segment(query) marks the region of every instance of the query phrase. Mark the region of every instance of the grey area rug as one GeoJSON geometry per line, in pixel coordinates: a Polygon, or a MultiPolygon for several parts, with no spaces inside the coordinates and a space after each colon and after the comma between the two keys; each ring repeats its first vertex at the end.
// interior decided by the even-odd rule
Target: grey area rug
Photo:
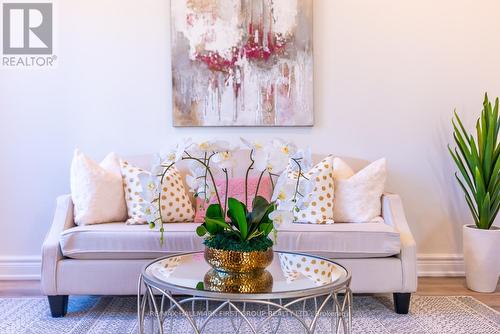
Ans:
{"type": "MultiPolygon", "coordinates": [[[[471,334],[475,333],[488,334],[500,333],[500,314],[471,297],[459,296],[453,297],[413,296],[410,315],[399,315],[394,313],[391,298],[387,296],[358,296],[354,295],[353,333],[436,333],[471,334]]],[[[136,297],[70,297],[68,315],[63,318],[54,319],[50,317],[46,298],[0,298],[0,334],[23,333],[75,333],[115,333],[119,334],[137,333],[136,304],[136,297]]],[[[223,312],[211,321],[205,333],[234,333],[228,313],[223,312]]],[[[179,334],[192,332],[188,324],[180,314],[173,313],[165,323],[165,332],[179,334]]],[[[303,331],[296,321],[288,317],[283,317],[277,333],[302,333],[303,331]]],[[[331,314],[326,313],[320,318],[316,333],[330,333],[331,314]]],[[[313,305],[306,305],[306,312],[313,309],[313,305]]],[[[254,312],[252,316],[258,319],[260,312],[254,312]]],[[[241,327],[241,332],[248,333],[248,328],[241,327]]],[[[201,305],[195,305],[195,309],[202,309],[201,305]]],[[[262,332],[270,332],[270,327],[262,332]]]]}

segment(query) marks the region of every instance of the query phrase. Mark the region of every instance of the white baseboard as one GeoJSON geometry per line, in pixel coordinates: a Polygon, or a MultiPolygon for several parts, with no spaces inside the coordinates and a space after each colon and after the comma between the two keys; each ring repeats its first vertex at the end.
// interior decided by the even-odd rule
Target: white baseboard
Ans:
{"type": "Polygon", "coordinates": [[[459,254],[419,254],[417,257],[417,269],[419,277],[427,276],[436,277],[440,276],[444,277],[449,276],[464,276],[465,274],[464,263],[463,256],[459,254]]]}
{"type": "MultiPolygon", "coordinates": [[[[441,276],[464,276],[464,271],[463,256],[456,254],[419,254],[417,262],[419,276],[432,276],[436,277],[441,276]]],[[[40,279],[41,261],[40,257],[36,256],[5,256],[0,258],[0,280],[36,280],[40,279]]]]}
{"type": "Polygon", "coordinates": [[[40,280],[41,264],[41,258],[38,256],[4,256],[0,258],[0,280],[40,280]]]}

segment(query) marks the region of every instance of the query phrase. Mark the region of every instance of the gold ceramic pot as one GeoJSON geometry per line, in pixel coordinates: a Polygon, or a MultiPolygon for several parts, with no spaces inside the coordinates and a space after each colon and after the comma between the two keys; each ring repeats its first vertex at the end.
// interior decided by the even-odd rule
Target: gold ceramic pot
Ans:
{"type": "Polygon", "coordinates": [[[273,257],[272,247],[265,251],[257,251],[247,252],[226,250],[216,249],[208,247],[205,247],[204,256],[206,261],[216,270],[229,273],[249,273],[251,272],[262,271],[271,264],[273,257]]]}
{"type": "Polygon", "coordinates": [[[272,275],[266,270],[261,270],[250,273],[229,273],[218,271],[214,269],[210,269],[204,276],[204,287],[206,290],[219,292],[232,293],[263,293],[272,291],[273,281],[272,275]]]}

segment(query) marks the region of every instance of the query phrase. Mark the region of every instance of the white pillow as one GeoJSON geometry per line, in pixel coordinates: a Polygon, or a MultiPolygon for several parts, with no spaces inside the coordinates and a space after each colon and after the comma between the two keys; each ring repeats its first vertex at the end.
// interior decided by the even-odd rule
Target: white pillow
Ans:
{"type": "MultiPolygon", "coordinates": [[[[161,212],[164,223],[193,222],[194,217],[194,210],[191,202],[183,184],[181,175],[173,165],[166,174],[163,181],[161,195],[161,212]]],[[[121,161],[120,166],[123,179],[123,184],[128,214],[127,224],[144,224],[148,223],[141,206],[145,201],[142,196],[142,188],[139,175],[144,173],[151,174],[149,172],[132,165],[125,161],[121,161]]]]}
{"type": "Polygon", "coordinates": [[[77,225],[88,225],[102,223],[126,221],[127,216],[127,211],[124,196],[121,176],[119,172],[119,161],[117,156],[113,152],[107,155],[100,165],[76,149],[74,155],[71,165],[70,176],[70,183],[72,199],[74,206],[74,220],[77,225]]]}
{"type": "Polygon", "coordinates": [[[339,158],[334,158],[333,161],[335,191],[333,213],[333,217],[336,222],[366,222],[375,221],[381,214],[381,197],[383,193],[386,179],[386,159],[384,158],[377,160],[355,174],[352,170],[344,161],[339,158]]]}
{"type": "MultiPolygon", "coordinates": [[[[314,178],[315,182],[315,186],[309,195],[311,199],[308,202],[308,206],[298,212],[294,211],[294,221],[298,223],[319,224],[334,224],[333,209],[334,183],[332,165],[332,156],[327,156],[310,170],[303,174],[309,179],[314,178]]],[[[297,173],[288,176],[291,177],[296,181],[297,173]]]]}

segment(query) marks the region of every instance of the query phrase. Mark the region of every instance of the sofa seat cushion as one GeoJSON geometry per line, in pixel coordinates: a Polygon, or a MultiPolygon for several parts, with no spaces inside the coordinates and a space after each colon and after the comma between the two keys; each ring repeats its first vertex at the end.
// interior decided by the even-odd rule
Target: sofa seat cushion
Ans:
{"type": "MultiPolygon", "coordinates": [[[[127,225],[123,223],[108,223],[95,225],[73,227],[64,231],[61,236],[60,244],[63,255],[70,258],[79,259],[153,259],[171,253],[189,252],[203,250],[202,238],[196,236],[195,229],[199,224],[193,223],[173,224],[164,224],[165,230],[165,236],[163,246],[159,242],[160,232],[149,229],[148,225],[127,225]]],[[[332,258],[354,258],[387,257],[400,253],[400,244],[399,233],[392,227],[380,222],[372,223],[337,223],[330,225],[296,224],[284,224],[279,228],[277,243],[274,250],[297,251],[332,258]]]]}
{"type": "Polygon", "coordinates": [[[305,224],[284,224],[279,228],[276,249],[288,251],[296,251],[331,258],[363,258],[386,257],[395,255],[400,253],[400,234],[395,228],[382,222],[370,222],[368,223],[337,223],[329,225],[305,224]]]}
{"type": "Polygon", "coordinates": [[[153,259],[169,253],[189,252],[203,250],[202,239],[196,235],[195,230],[199,224],[191,223],[174,223],[164,224],[165,231],[163,245],[160,244],[160,232],[150,229],[148,225],[127,225],[123,223],[107,223],[98,225],[78,226],[65,230],[61,235],[60,246],[64,256],[76,259],[153,259]]]}

